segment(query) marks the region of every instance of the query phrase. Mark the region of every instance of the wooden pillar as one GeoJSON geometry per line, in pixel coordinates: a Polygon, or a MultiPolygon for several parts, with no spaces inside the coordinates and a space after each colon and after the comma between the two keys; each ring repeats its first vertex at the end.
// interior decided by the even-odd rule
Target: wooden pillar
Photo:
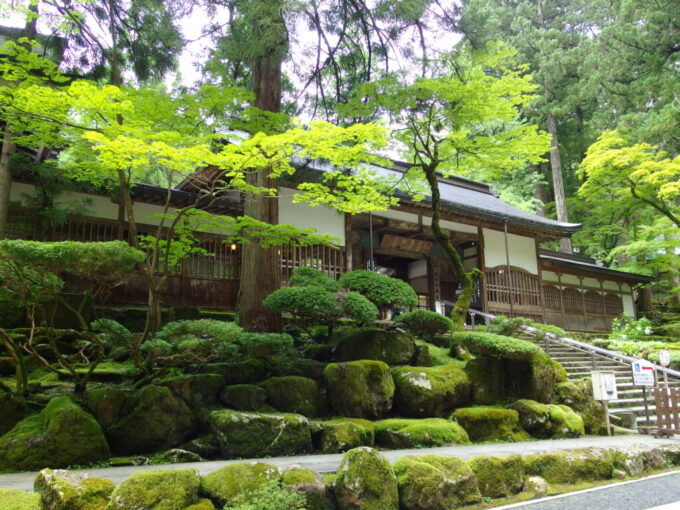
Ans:
{"type": "Polygon", "coordinates": [[[348,272],[353,270],[352,228],[352,216],[348,214],[345,214],[345,271],[348,272]]]}
{"type": "Polygon", "coordinates": [[[477,228],[478,234],[478,243],[477,247],[478,259],[478,267],[482,273],[480,279],[482,290],[482,307],[484,312],[488,314],[488,300],[487,289],[486,272],[485,274],[486,267],[484,247],[485,246],[484,241],[483,230],[482,226],[477,228]]]}
{"type": "Polygon", "coordinates": [[[537,268],[538,280],[538,305],[542,310],[543,323],[545,321],[546,311],[543,290],[542,270],[541,266],[540,251],[538,239],[534,238],[535,247],[536,255],[537,268]]]}
{"type": "Polygon", "coordinates": [[[588,325],[588,321],[586,308],[585,297],[585,290],[583,284],[583,278],[580,276],[578,276],[580,287],[579,292],[581,297],[582,307],[582,312],[584,320],[584,330],[587,330],[588,325]]]}

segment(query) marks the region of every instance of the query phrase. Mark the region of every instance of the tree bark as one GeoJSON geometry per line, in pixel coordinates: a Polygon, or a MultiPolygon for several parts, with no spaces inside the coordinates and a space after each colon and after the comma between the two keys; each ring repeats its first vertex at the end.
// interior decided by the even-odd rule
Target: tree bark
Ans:
{"type": "MultiPolygon", "coordinates": [[[[255,242],[243,245],[239,293],[238,316],[239,324],[248,332],[273,332],[280,331],[282,327],[281,315],[265,307],[262,302],[270,293],[280,288],[280,259],[279,250],[275,248],[262,248],[255,242]]],[[[264,111],[278,113],[281,109],[281,63],[287,41],[283,16],[283,0],[270,1],[257,0],[266,4],[266,8],[275,14],[274,30],[281,34],[281,41],[262,48],[260,54],[254,59],[252,73],[253,91],[255,95],[254,106],[264,111]]],[[[244,209],[245,215],[270,224],[278,224],[278,198],[256,195],[246,195],[244,209]]],[[[247,177],[248,183],[260,187],[278,189],[278,181],[267,176],[265,172],[252,172],[247,177]]],[[[259,33],[262,29],[259,24],[259,20],[253,20],[255,32],[259,33]]]]}
{"type": "MultiPolygon", "coordinates": [[[[553,115],[549,113],[547,122],[548,124],[548,132],[551,136],[551,141],[550,158],[556,207],[558,221],[568,223],[568,217],[560,156],[556,127],[553,115]]],[[[562,252],[567,253],[572,253],[572,247],[570,238],[560,238],[560,247],[562,252]]]]}

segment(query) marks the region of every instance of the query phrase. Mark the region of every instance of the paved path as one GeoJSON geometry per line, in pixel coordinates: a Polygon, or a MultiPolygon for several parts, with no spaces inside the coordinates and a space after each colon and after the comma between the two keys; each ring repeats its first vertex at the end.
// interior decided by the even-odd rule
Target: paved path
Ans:
{"type": "Polygon", "coordinates": [[[639,480],[628,481],[535,501],[500,507],[496,510],[512,509],[523,510],[554,510],[577,509],[618,510],[646,509],[663,510],[680,510],[680,472],[673,473],[657,475],[639,480]]]}
{"type": "MultiPolygon", "coordinates": [[[[626,435],[609,437],[589,437],[573,439],[546,440],[516,443],[501,443],[443,447],[424,449],[394,450],[381,452],[392,462],[405,455],[414,455],[435,454],[453,456],[465,459],[481,455],[502,456],[513,454],[529,455],[540,451],[596,447],[612,448],[629,446],[637,444],[655,446],[667,444],[680,445],[680,438],[664,439],[640,435],[626,435]]],[[[81,471],[94,476],[104,477],[118,484],[135,472],[145,470],[158,470],[178,468],[196,468],[203,476],[228,464],[256,460],[277,465],[281,468],[294,464],[310,468],[320,473],[328,473],[337,471],[343,454],[322,454],[272,458],[211,461],[193,463],[87,469],[81,471]]],[[[31,491],[36,473],[17,473],[13,474],[0,475],[0,488],[13,488],[31,491]]]]}

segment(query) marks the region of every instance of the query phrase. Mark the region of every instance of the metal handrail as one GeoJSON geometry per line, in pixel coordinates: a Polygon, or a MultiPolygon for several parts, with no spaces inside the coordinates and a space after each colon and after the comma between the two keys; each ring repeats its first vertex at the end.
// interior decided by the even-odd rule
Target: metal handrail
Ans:
{"type": "MultiPolygon", "coordinates": [[[[640,359],[605,349],[583,342],[578,341],[570,338],[559,336],[553,333],[543,332],[547,338],[569,345],[581,348],[594,354],[598,354],[612,358],[619,359],[632,364],[640,359]]],[[[680,379],[680,372],[651,362],[654,366],[656,371],[664,373],[673,378],[680,379]]],[[[472,316],[477,315],[490,319],[496,318],[495,315],[473,309],[467,310],[472,316]]],[[[532,333],[541,331],[531,326],[522,325],[520,328],[524,331],[532,333]]]]}

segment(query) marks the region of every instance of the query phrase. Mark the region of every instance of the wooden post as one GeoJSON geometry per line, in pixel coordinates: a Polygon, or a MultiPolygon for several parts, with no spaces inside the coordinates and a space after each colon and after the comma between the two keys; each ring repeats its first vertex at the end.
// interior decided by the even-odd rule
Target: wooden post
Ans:
{"type": "Polygon", "coordinates": [[[348,214],[345,214],[345,271],[348,272],[353,270],[353,266],[352,239],[351,241],[352,233],[352,216],[348,214]]]}
{"type": "Polygon", "coordinates": [[[507,225],[508,221],[507,218],[504,222],[504,238],[505,244],[506,266],[507,275],[506,278],[506,285],[508,289],[508,299],[510,306],[510,316],[514,318],[514,307],[513,300],[514,302],[512,283],[510,269],[509,249],[508,244],[508,238],[507,225]]]}
{"type": "Polygon", "coordinates": [[[483,228],[478,226],[478,243],[477,247],[478,259],[478,266],[482,274],[480,278],[482,289],[482,307],[484,312],[488,314],[488,304],[487,287],[486,274],[485,272],[486,268],[484,248],[485,247],[483,231],[483,228]]]}

